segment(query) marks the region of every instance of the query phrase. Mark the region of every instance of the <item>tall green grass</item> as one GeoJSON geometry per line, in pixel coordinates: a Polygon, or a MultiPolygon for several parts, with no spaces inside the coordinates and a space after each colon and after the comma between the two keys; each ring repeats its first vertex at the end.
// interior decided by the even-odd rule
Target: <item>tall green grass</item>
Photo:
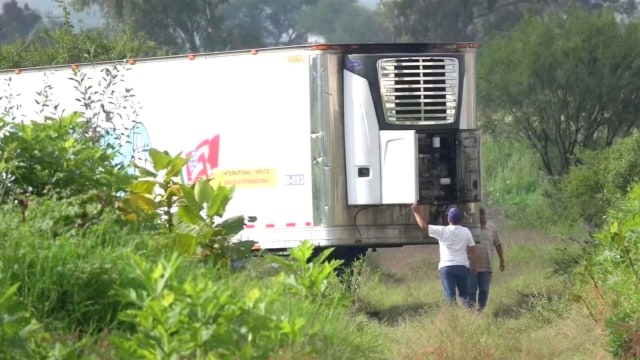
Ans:
{"type": "MultiPolygon", "coordinates": [[[[388,355],[380,329],[362,314],[352,312],[349,293],[331,271],[316,263],[307,263],[306,257],[290,268],[291,258],[276,262],[270,258],[251,258],[239,272],[213,266],[209,262],[178,254],[179,261],[164,283],[156,278],[167,272],[157,266],[174,254],[163,235],[152,235],[141,229],[119,227],[109,220],[90,229],[59,233],[50,231],[46,224],[51,215],[39,211],[35,203],[27,223],[22,223],[14,208],[7,206],[0,210],[0,294],[7,293],[16,308],[26,310],[22,325],[36,319],[45,336],[37,336],[37,350],[48,349],[52,351],[58,342],[71,351],[69,359],[163,358],[164,348],[156,343],[157,338],[167,337],[165,343],[177,352],[194,350],[183,354],[189,358],[199,350],[204,359],[215,353],[222,359],[310,358],[321,359],[387,359],[388,355]],[[207,346],[191,342],[214,333],[225,343],[209,341],[207,346]],[[134,257],[141,266],[134,267],[134,257]]],[[[31,358],[37,354],[33,351],[7,358],[31,358]]],[[[12,310],[1,315],[13,316],[23,310],[12,310]]],[[[5,335],[7,331],[0,322],[0,329],[5,335]]]]}
{"type": "Polygon", "coordinates": [[[65,235],[54,237],[41,229],[46,222],[41,218],[35,217],[27,223],[21,223],[13,207],[5,206],[0,211],[0,245],[2,249],[1,259],[3,275],[0,279],[0,289],[5,289],[13,283],[21,283],[17,295],[26,308],[33,314],[38,321],[51,323],[62,327],[68,331],[79,331],[83,333],[113,327],[122,304],[110,294],[116,286],[124,285],[128,276],[122,266],[126,251],[130,250],[143,252],[147,248],[148,240],[137,234],[113,227],[109,229],[95,228],[80,236],[65,235]]]}
{"type": "Polygon", "coordinates": [[[394,249],[380,250],[367,261],[372,265],[364,274],[369,279],[359,292],[362,309],[375,314],[392,353],[389,359],[611,359],[605,350],[606,336],[581,306],[571,301],[570,291],[563,279],[551,276],[550,270],[557,241],[538,231],[505,229],[502,234],[507,262],[506,272],[494,272],[488,307],[482,315],[459,307],[446,307],[437,270],[437,247],[416,248],[409,252],[394,249]],[[394,252],[402,253],[405,257],[398,257],[394,252]]]}
{"type": "Polygon", "coordinates": [[[541,167],[539,156],[525,141],[520,141],[507,137],[498,137],[486,136],[483,141],[483,186],[486,205],[499,210],[507,221],[506,226],[512,226],[516,228],[530,228],[543,231],[549,234],[565,236],[579,234],[583,232],[574,216],[567,216],[565,207],[558,203],[559,196],[556,181],[547,177],[541,167]]]}
{"type": "MultiPolygon", "coordinates": [[[[298,278],[295,270],[262,258],[250,259],[242,271],[230,272],[191,257],[182,257],[167,288],[185,315],[178,327],[169,332],[177,349],[193,339],[187,332],[226,325],[231,333],[243,334],[243,327],[257,326],[255,348],[276,359],[396,359],[419,358],[451,359],[464,358],[580,358],[597,352],[603,336],[589,326],[590,320],[583,310],[569,302],[564,282],[550,276],[552,250],[559,242],[536,231],[521,230],[522,226],[545,230],[554,226],[557,218],[544,198],[545,182],[538,170],[537,159],[524,145],[488,139],[485,145],[485,186],[489,205],[505,211],[509,226],[501,222],[507,257],[507,272],[495,275],[489,307],[483,316],[445,307],[437,271],[437,255],[426,256],[405,266],[399,271],[378,271],[367,265],[347,280],[348,287],[333,280],[310,279],[308,269],[300,264],[298,278]],[[225,311],[242,317],[264,316],[264,323],[210,322],[225,311]],[[204,290],[212,300],[198,303],[184,286],[190,283],[204,290]],[[206,309],[205,305],[226,296],[227,300],[215,315],[194,316],[206,309]],[[325,290],[309,297],[297,291],[311,284],[321,284],[325,290]],[[257,290],[264,303],[257,307],[246,303],[251,290],[257,290]],[[284,341],[282,324],[289,324],[296,340],[284,341]],[[567,342],[564,346],[555,345],[553,340],[561,335],[567,342]]],[[[172,255],[167,236],[140,228],[125,227],[108,218],[88,228],[60,227],[53,219],[66,212],[64,203],[41,202],[30,205],[27,222],[23,223],[19,212],[11,206],[0,207],[0,295],[18,284],[12,300],[52,336],[37,338],[46,348],[60,342],[73,349],[78,358],[122,359],[124,349],[135,349],[145,343],[143,333],[152,338],[157,325],[170,320],[160,315],[174,312],[174,307],[162,304],[162,297],[139,303],[123,294],[138,293],[145,288],[143,277],[131,267],[133,253],[152,268],[172,255]],[[122,317],[128,311],[138,311],[136,317],[122,317]],[[165,310],[154,313],[154,305],[165,310]]],[[[240,348],[246,342],[235,340],[228,349],[240,348]]],[[[135,358],[140,354],[135,351],[127,354],[135,358]]]]}
{"type": "Polygon", "coordinates": [[[489,203],[512,207],[524,207],[542,198],[543,174],[539,165],[539,159],[526,143],[517,141],[507,138],[502,139],[486,136],[483,141],[483,175],[485,195],[489,198],[489,203]]]}

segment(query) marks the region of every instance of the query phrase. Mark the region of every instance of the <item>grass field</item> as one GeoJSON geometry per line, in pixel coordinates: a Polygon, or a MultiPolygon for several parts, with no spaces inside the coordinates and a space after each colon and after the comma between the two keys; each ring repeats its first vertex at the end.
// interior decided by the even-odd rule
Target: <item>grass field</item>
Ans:
{"type": "MultiPolygon", "coordinates": [[[[287,273],[291,278],[276,276],[280,269],[261,259],[250,261],[246,270],[226,275],[186,257],[165,285],[153,276],[159,259],[168,255],[163,248],[162,237],[152,238],[144,232],[115,231],[111,228],[53,239],[48,237],[46,221],[23,226],[10,213],[0,221],[0,237],[3,247],[0,257],[0,285],[4,292],[18,282],[20,287],[15,297],[17,304],[42,325],[48,336],[36,339],[46,357],[17,356],[6,359],[166,359],[161,356],[134,357],[122,355],[143,344],[155,349],[158,329],[164,329],[166,345],[179,352],[192,330],[217,328],[222,339],[231,331],[236,337],[221,345],[213,340],[208,346],[225,346],[231,353],[251,339],[252,352],[267,351],[273,359],[609,359],[605,349],[605,336],[579,304],[569,303],[567,284],[562,279],[549,276],[553,251],[559,241],[532,231],[501,227],[507,263],[506,272],[495,274],[487,310],[483,315],[445,306],[437,270],[438,254],[436,246],[430,245],[378,250],[370,253],[361,266],[360,276],[351,277],[350,284],[355,297],[345,303],[339,283],[332,281],[325,287],[322,267],[300,265],[287,273]],[[121,317],[125,305],[120,288],[144,297],[143,289],[156,289],[158,295],[150,297],[141,305],[138,321],[124,322],[121,317]],[[146,258],[148,269],[136,275],[128,252],[146,258]],[[58,342],[74,356],[56,357],[52,348],[58,342]],[[179,323],[168,316],[181,308],[179,323]],[[118,347],[114,339],[124,340],[128,348],[118,347]],[[254,326],[254,333],[247,334],[244,326],[254,326]],[[252,291],[257,291],[257,298],[252,300],[252,291]]],[[[4,331],[18,330],[29,323],[25,321],[1,324],[4,331]]],[[[16,314],[5,298],[0,303],[0,313],[16,314]]],[[[264,357],[234,355],[220,359],[252,359],[264,357]]]]}
{"type": "Polygon", "coordinates": [[[388,358],[395,359],[611,359],[605,350],[605,336],[581,306],[568,302],[568,290],[561,279],[549,275],[551,254],[559,242],[535,231],[504,228],[502,232],[507,265],[504,273],[494,273],[488,306],[484,314],[472,313],[462,309],[443,306],[443,296],[437,272],[437,246],[415,246],[396,249],[385,249],[369,255],[367,261],[370,267],[364,270],[364,280],[359,291],[359,308],[363,311],[373,313],[373,322],[381,331],[389,349],[388,358]]]}

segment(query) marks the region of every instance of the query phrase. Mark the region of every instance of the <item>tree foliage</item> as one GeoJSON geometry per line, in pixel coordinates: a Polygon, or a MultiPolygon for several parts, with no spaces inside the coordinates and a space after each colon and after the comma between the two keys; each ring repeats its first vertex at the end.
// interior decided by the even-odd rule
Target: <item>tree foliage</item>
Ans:
{"type": "Polygon", "coordinates": [[[42,17],[27,4],[20,7],[16,0],[10,0],[2,3],[2,12],[0,15],[0,44],[14,41],[20,38],[24,38],[33,33],[37,25],[41,23],[42,17]]]}
{"type": "Polygon", "coordinates": [[[232,48],[252,47],[264,45],[291,45],[305,42],[307,33],[299,24],[299,16],[305,9],[316,4],[319,0],[275,0],[267,2],[256,0],[190,0],[184,1],[162,0],[152,2],[140,0],[125,1],[117,0],[73,0],[74,8],[81,10],[93,6],[98,6],[112,26],[131,28],[158,43],[170,48],[175,52],[189,51],[193,52],[226,50],[232,48]]]}
{"type": "Polygon", "coordinates": [[[369,42],[374,42],[384,40],[384,35],[382,31],[381,19],[376,11],[364,7],[355,0],[324,0],[302,12],[300,16],[300,24],[307,32],[322,36],[328,43],[369,42]]]}
{"type": "Polygon", "coordinates": [[[275,45],[289,45],[298,44],[306,42],[306,38],[307,32],[300,27],[300,13],[306,9],[318,3],[318,0],[271,0],[268,5],[262,4],[264,8],[265,19],[266,37],[267,43],[275,45]]]}
{"type": "Polygon", "coordinates": [[[93,6],[97,6],[102,10],[105,17],[112,26],[117,29],[127,28],[132,29],[135,33],[142,34],[157,43],[168,47],[174,50],[196,52],[204,48],[214,49],[220,42],[221,32],[220,9],[228,0],[184,0],[180,1],[168,0],[158,0],[154,1],[134,0],[123,1],[119,0],[76,0],[72,3],[76,9],[83,9],[93,6]]]}
{"type": "Polygon", "coordinates": [[[582,164],[572,168],[562,184],[562,204],[572,216],[583,221],[590,229],[598,228],[604,224],[607,210],[616,206],[628,193],[635,183],[640,182],[640,164],[637,160],[637,155],[640,151],[640,133],[635,133],[625,138],[618,140],[609,149],[597,151],[585,151],[581,153],[582,164]]]}
{"type": "Polygon", "coordinates": [[[488,39],[494,34],[510,30],[522,20],[525,14],[540,16],[545,10],[561,11],[569,6],[578,6],[590,9],[612,9],[619,14],[628,15],[634,15],[638,5],[632,0],[477,0],[451,0],[447,1],[433,0],[380,0],[380,10],[384,23],[385,33],[390,41],[478,41],[488,39]]]}
{"type": "Polygon", "coordinates": [[[598,149],[610,146],[615,139],[629,134],[637,125],[637,115],[640,111],[640,49],[629,45],[640,41],[639,23],[634,21],[623,23],[617,21],[613,12],[592,12],[575,9],[566,14],[550,13],[544,18],[528,17],[510,33],[502,36],[483,47],[479,63],[479,96],[484,108],[485,125],[493,129],[512,128],[529,141],[538,154],[548,175],[555,176],[566,174],[576,160],[576,152],[579,148],[598,149]]]}
{"type": "Polygon", "coordinates": [[[452,0],[448,1],[428,0],[380,0],[381,14],[385,21],[385,30],[392,41],[473,41],[493,32],[508,29],[515,25],[520,19],[524,11],[532,11],[536,12],[555,2],[555,0],[524,0],[520,1],[500,0],[452,0]]]}
{"type": "Polygon", "coordinates": [[[44,28],[32,37],[28,39],[20,39],[0,46],[0,69],[8,69],[43,66],[122,59],[133,57],[165,54],[167,52],[144,36],[127,29],[114,34],[100,29],[85,31],[77,31],[71,23],[69,10],[61,2],[60,6],[64,13],[64,19],[60,26],[44,28]]]}

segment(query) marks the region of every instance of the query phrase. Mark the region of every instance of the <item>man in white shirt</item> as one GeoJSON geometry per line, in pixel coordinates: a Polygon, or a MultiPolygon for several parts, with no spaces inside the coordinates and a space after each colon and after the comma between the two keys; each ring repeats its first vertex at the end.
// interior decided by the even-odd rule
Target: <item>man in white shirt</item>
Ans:
{"type": "Polygon", "coordinates": [[[456,303],[456,287],[458,292],[458,296],[465,305],[469,306],[468,295],[470,270],[475,271],[473,267],[475,263],[475,245],[472,234],[469,229],[460,225],[463,219],[463,213],[461,209],[457,208],[451,208],[448,212],[448,219],[449,225],[445,226],[435,225],[428,224],[418,211],[418,206],[416,202],[412,207],[413,214],[419,227],[425,231],[432,237],[438,240],[439,244],[440,259],[438,267],[445,297],[452,304],[456,303]]]}

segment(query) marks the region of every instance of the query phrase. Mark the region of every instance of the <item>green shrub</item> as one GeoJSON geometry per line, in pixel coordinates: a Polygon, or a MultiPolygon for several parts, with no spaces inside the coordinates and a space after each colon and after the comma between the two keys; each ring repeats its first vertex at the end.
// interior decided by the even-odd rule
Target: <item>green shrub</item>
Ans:
{"type": "Polygon", "coordinates": [[[0,298],[0,357],[4,359],[17,359],[32,355],[35,349],[34,337],[38,335],[40,325],[29,317],[28,313],[21,309],[14,299],[14,295],[21,284],[17,283],[7,289],[0,298]]]}
{"type": "MultiPolygon", "coordinates": [[[[640,291],[640,185],[636,185],[625,199],[610,210],[605,228],[595,235],[596,244],[589,257],[584,260],[578,270],[579,280],[578,293],[590,292],[595,292],[604,304],[605,308],[603,312],[606,320],[606,327],[610,336],[610,352],[618,358],[637,358],[640,354],[640,291]]],[[[585,297],[577,297],[588,306],[592,315],[596,313],[585,297]]]]}
{"type": "Polygon", "coordinates": [[[526,143],[516,141],[509,138],[485,136],[483,140],[483,171],[484,189],[490,204],[512,207],[524,207],[529,205],[532,199],[536,199],[541,197],[542,174],[537,156],[526,143]],[[505,151],[507,147],[509,151],[505,151]]]}
{"type": "Polygon", "coordinates": [[[562,185],[561,202],[565,205],[569,212],[573,213],[592,228],[598,228],[604,224],[608,209],[621,201],[629,191],[631,186],[640,179],[640,164],[637,160],[637,155],[640,151],[640,133],[634,133],[628,137],[617,141],[608,149],[600,151],[584,151],[580,154],[582,165],[572,168],[562,185]]]}
{"type": "Polygon", "coordinates": [[[82,343],[69,347],[52,341],[48,333],[44,332],[43,326],[32,318],[28,312],[24,310],[15,297],[16,293],[20,286],[19,282],[9,287],[0,297],[0,358],[8,360],[35,359],[43,359],[74,360],[79,358],[76,355],[76,350],[82,343]]]}
{"type": "Polygon", "coordinates": [[[483,186],[486,205],[501,209],[508,220],[519,226],[551,231],[564,225],[555,221],[557,217],[549,200],[554,188],[545,177],[540,165],[539,157],[526,143],[506,136],[485,136],[483,143],[483,186]],[[505,151],[508,147],[509,151],[505,151]]]}
{"type": "Polygon", "coordinates": [[[205,268],[191,274],[182,282],[175,275],[182,261],[176,254],[165,260],[152,264],[134,255],[132,269],[136,282],[135,286],[122,289],[122,296],[135,307],[120,314],[123,319],[135,327],[134,333],[123,333],[114,338],[118,356],[131,359],[184,358],[205,359],[222,358],[245,359],[267,359],[283,352],[307,355],[320,354],[324,349],[312,340],[315,336],[322,335],[328,319],[321,315],[347,311],[349,304],[347,296],[339,287],[334,271],[339,262],[322,262],[330,252],[326,251],[319,257],[309,262],[314,247],[307,242],[291,251],[291,259],[270,258],[283,268],[279,275],[260,281],[244,281],[233,275],[212,281],[205,268]]]}
{"type": "Polygon", "coordinates": [[[110,32],[103,29],[96,29],[81,31],[76,31],[71,23],[71,14],[64,1],[60,0],[55,0],[64,17],[61,26],[47,27],[42,27],[31,36],[0,46],[0,69],[8,69],[68,64],[86,62],[110,61],[114,59],[122,59],[167,54],[167,50],[161,48],[139,32],[128,30],[124,31],[110,32]]]}
{"type": "Polygon", "coordinates": [[[122,190],[132,180],[123,168],[114,164],[115,150],[103,148],[91,135],[93,126],[81,119],[81,114],[75,113],[58,119],[48,118],[41,122],[23,123],[0,121],[0,126],[3,130],[0,143],[0,204],[17,203],[22,211],[22,220],[26,222],[26,214],[33,197],[53,196],[57,198],[75,197],[78,216],[73,216],[77,226],[86,226],[99,218],[106,209],[114,206],[117,192],[122,190]]]}
{"type": "Polygon", "coordinates": [[[0,280],[0,291],[17,282],[22,284],[17,293],[19,300],[39,321],[63,325],[67,331],[79,330],[85,332],[94,330],[99,331],[113,326],[122,305],[121,301],[111,296],[114,286],[126,281],[128,277],[123,265],[126,250],[132,250],[140,254],[152,256],[154,249],[153,242],[147,240],[135,229],[121,228],[109,222],[104,222],[82,232],[61,233],[54,236],[50,234],[51,220],[60,216],[56,208],[65,213],[64,206],[56,206],[53,202],[40,209],[38,202],[31,206],[32,213],[28,223],[21,223],[17,210],[8,204],[0,209],[0,246],[2,250],[0,260],[4,266],[3,276],[0,280]]]}

